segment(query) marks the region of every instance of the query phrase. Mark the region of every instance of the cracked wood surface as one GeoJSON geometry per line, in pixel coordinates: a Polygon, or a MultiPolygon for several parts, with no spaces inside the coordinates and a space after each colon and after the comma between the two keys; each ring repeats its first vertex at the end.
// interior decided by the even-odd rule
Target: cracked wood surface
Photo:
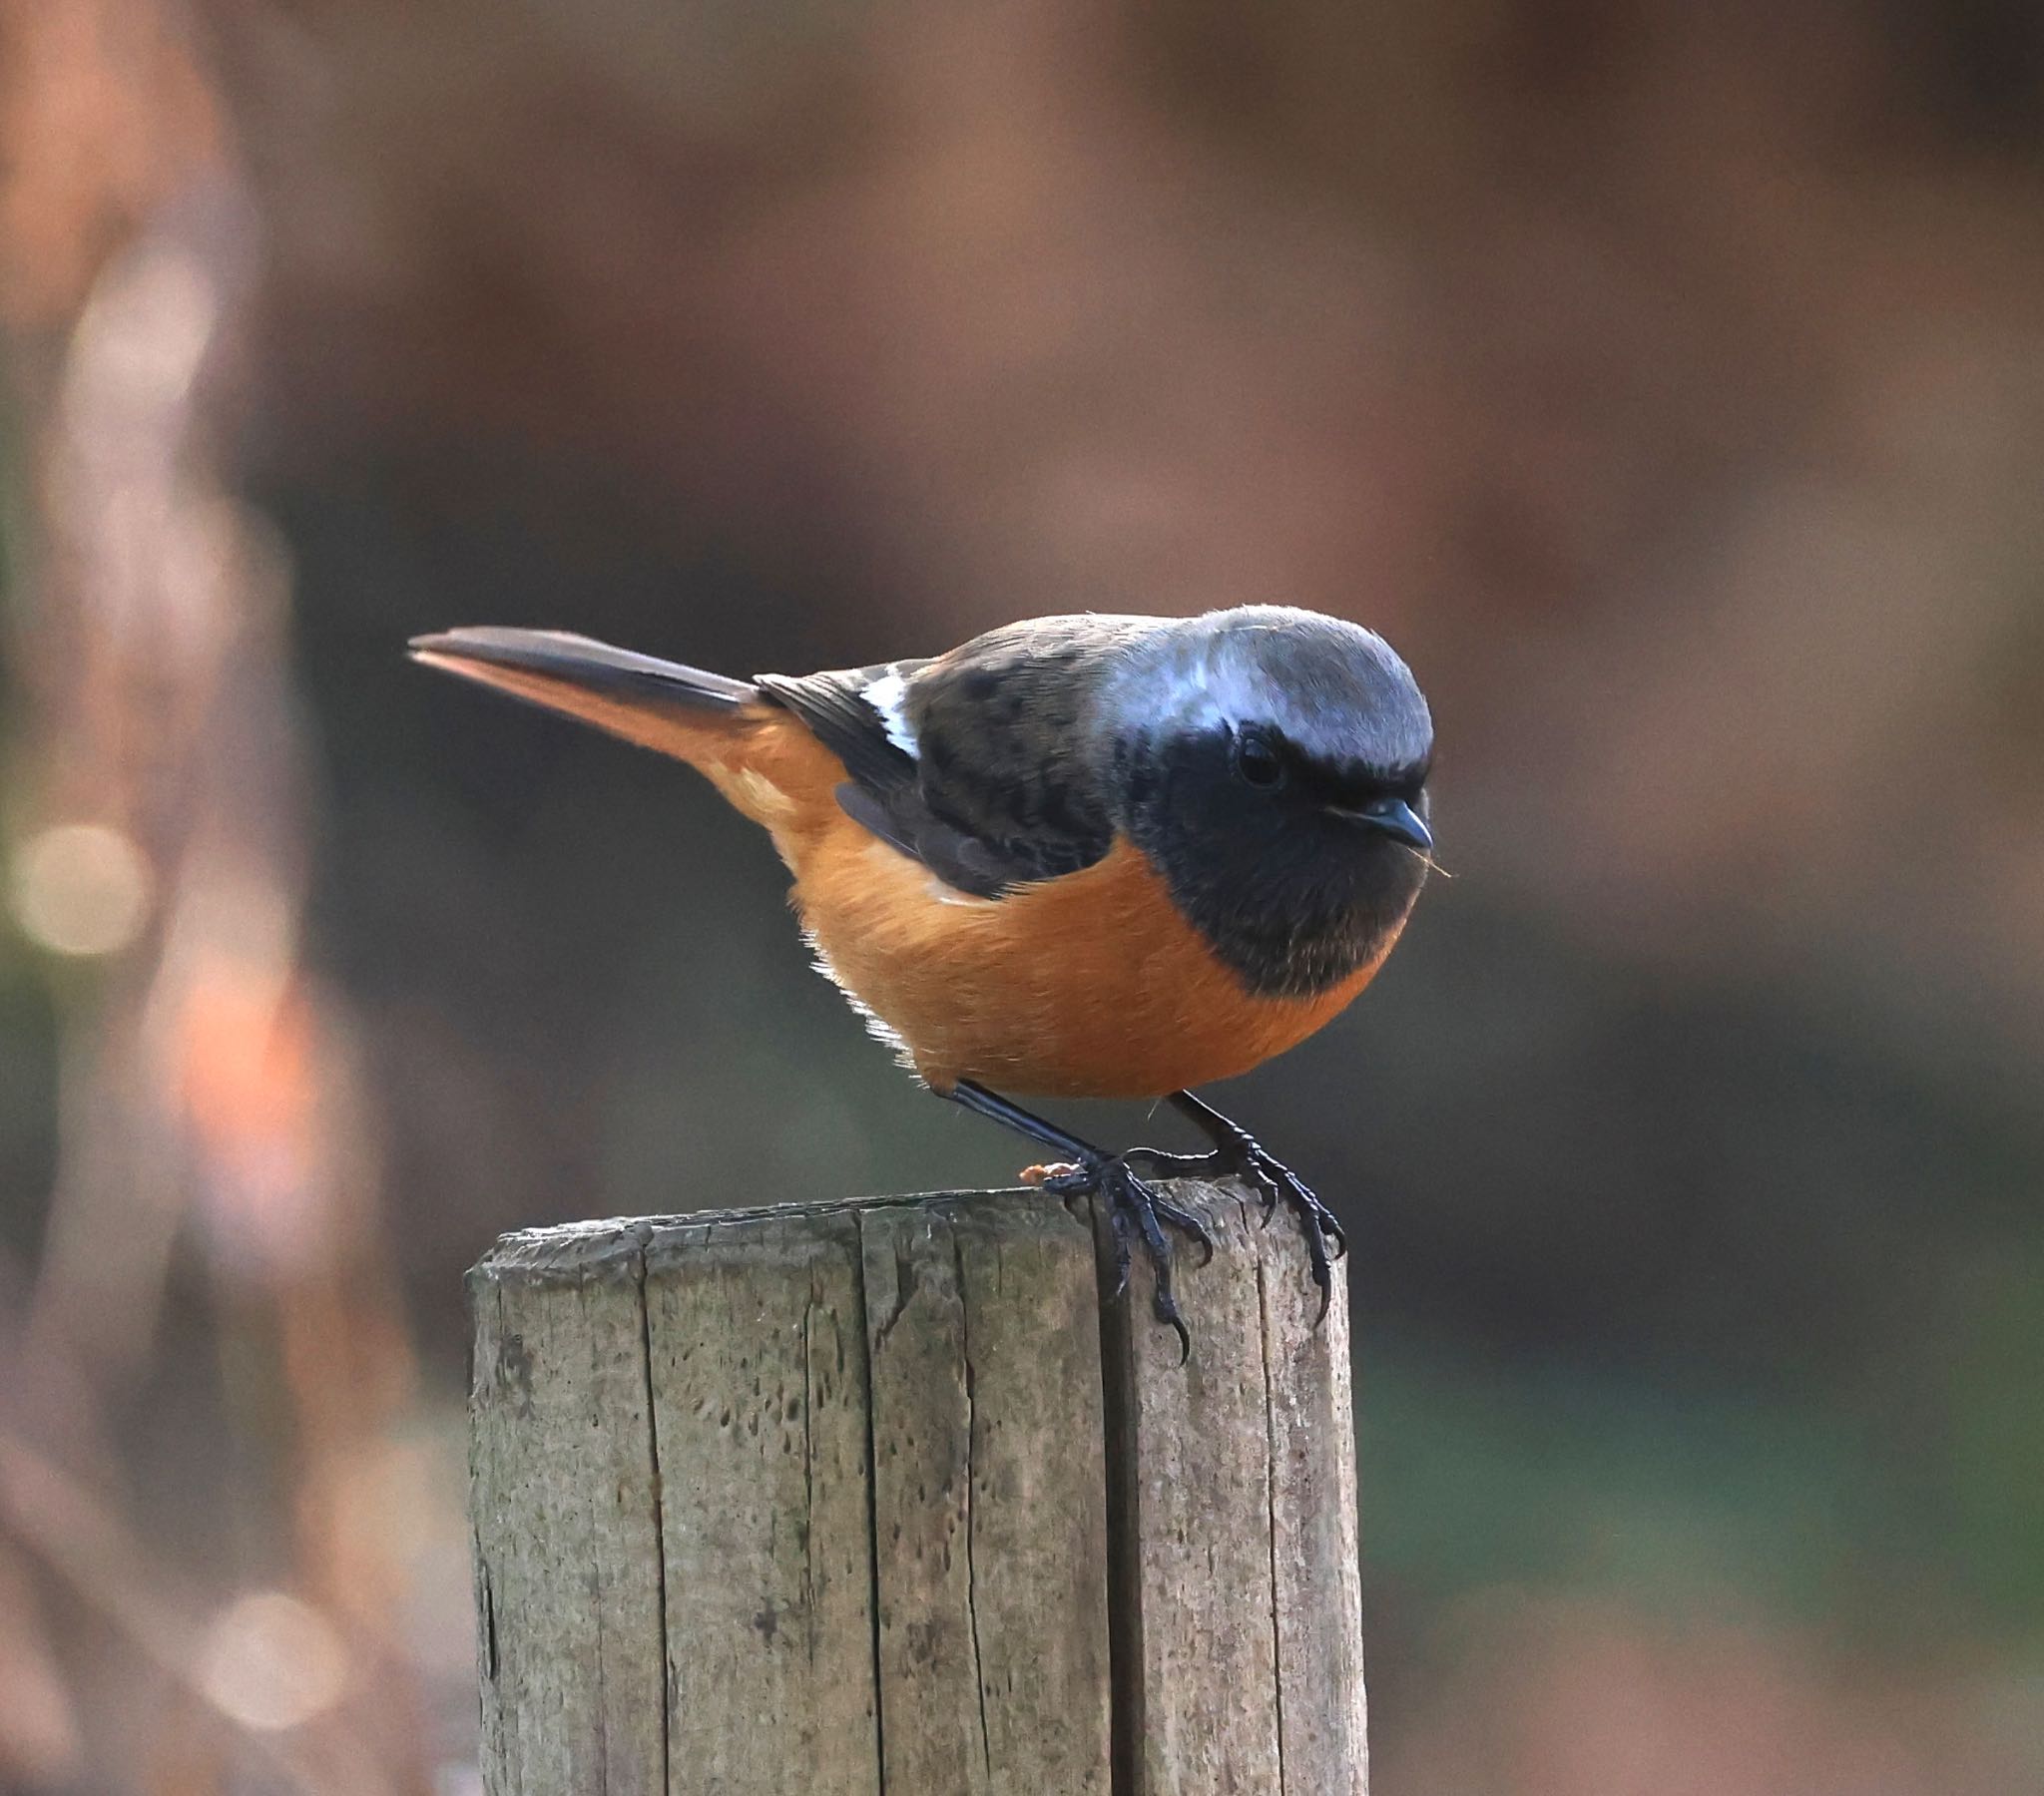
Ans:
{"type": "Polygon", "coordinates": [[[795,1790],[826,1796],[1364,1796],[1365,1782],[1352,1443],[1343,1291],[1321,1330],[1289,1218],[1264,1231],[1231,1190],[1186,1183],[1176,1193],[1212,1217],[1222,1248],[1211,1267],[1180,1260],[1195,1356],[1181,1371],[1171,1335],[1150,1325],[1143,1269],[1129,1305],[1101,1308],[1097,1220],[1039,1191],[896,1199],[580,1225],[506,1236],[470,1276],[475,1329],[471,1462],[485,1781],[493,1796],[754,1796],[795,1790]]]}
{"type": "Polygon", "coordinates": [[[1280,1210],[1266,1228],[1260,1205],[1232,1188],[1186,1182],[1173,1193],[1205,1217],[1217,1243],[1211,1264],[1182,1253],[1177,1281],[1180,1304],[1194,1331],[1193,1356],[1182,1370],[1173,1336],[1148,1322],[1148,1270],[1133,1273],[1135,1302],[1105,1312],[1116,1539],[1118,1630],[1116,1795],[1367,1796],[1367,1772],[1353,1434],[1344,1264],[1336,1262],[1329,1314],[1315,1329],[1317,1298],[1293,1220],[1280,1210]]]}

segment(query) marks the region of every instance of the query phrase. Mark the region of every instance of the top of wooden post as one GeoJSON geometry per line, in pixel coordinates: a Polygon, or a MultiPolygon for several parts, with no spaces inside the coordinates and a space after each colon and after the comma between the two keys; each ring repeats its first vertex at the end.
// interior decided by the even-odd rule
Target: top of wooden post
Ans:
{"type": "Polygon", "coordinates": [[[1173,1193],[1208,1218],[1219,1243],[1211,1265],[1183,1251],[1178,1282],[1194,1345],[1181,1369],[1174,1335],[1149,1321],[1146,1267],[1125,1302],[1106,1302],[1094,1206],[1036,1191],[941,1194],[593,1222],[506,1235],[475,1269],[474,1498],[486,1774],[492,1792],[766,1792],[1189,1796],[1201,1790],[1355,1796],[1366,1790],[1346,1317],[1341,1288],[1323,1326],[1294,1224],[1232,1187],[1180,1183],[1173,1193]]]}

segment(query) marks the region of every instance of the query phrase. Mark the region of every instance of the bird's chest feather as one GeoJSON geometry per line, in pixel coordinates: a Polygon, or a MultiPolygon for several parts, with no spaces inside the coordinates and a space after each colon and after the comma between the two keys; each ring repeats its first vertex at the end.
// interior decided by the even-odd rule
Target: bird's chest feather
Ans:
{"type": "Polygon", "coordinates": [[[1124,840],[1096,865],[992,900],[951,891],[920,865],[845,821],[783,845],[797,877],[796,900],[825,970],[900,1042],[916,1070],[938,1088],[966,1078],[1018,1095],[1148,1097],[1236,1075],[1288,1048],[1338,1014],[1366,984],[1382,954],[1323,992],[1300,998],[1253,995],[1180,915],[1147,859],[1124,840]]]}

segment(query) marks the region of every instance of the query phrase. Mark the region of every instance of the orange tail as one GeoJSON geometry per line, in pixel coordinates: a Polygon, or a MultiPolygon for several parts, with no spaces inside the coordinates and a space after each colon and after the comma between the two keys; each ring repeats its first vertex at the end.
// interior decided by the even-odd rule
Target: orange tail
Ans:
{"type": "Polygon", "coordinates": [[[485,627],[460,629],[413,639],[408,648],[416,661],[592,724],[624,738],[693,762],[702,758],[707,740],[760,715],[760,690],[750,683],[612,647],[588,638],[557,632],[485,627]]]}
{"type": "Polygon", "coordinates": [[[420,637],[409,644],[413,659],[691,763],[707,774],[738,809],[773,830],[777,841],[800,821],[804,798],[835,814],[831,791],[844,774],[841,764],[787,711],[763,694],[756,684],[619,649],[575,634],[482,626],[420,637]]]}

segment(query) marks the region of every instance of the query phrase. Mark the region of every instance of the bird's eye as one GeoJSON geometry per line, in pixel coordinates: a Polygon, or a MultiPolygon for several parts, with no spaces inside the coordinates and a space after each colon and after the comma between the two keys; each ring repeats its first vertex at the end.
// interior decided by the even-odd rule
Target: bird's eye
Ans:
{"type": "Polygon", "coordinates": [[[1286,774],[1285,762],[1279,745],[1268,731],[1251,725],[1239,731],[1233,742],[1232,763],[1236,776],[1250,786],[1268,791],[1283,784],[1286,774]]]}

